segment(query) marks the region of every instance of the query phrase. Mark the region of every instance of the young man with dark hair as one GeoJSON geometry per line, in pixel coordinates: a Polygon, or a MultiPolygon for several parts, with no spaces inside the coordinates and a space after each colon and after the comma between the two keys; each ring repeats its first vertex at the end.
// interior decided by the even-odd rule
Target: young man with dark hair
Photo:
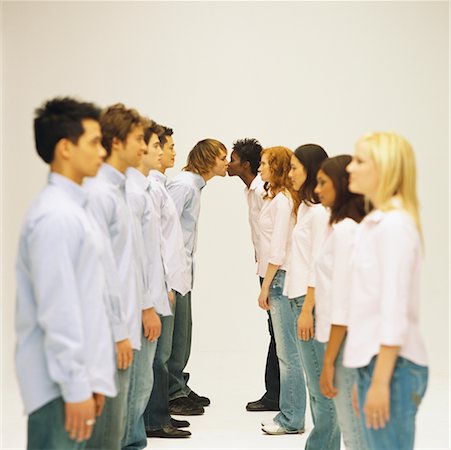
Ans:
{"type": "MultiPolygon", "coordinates": [[[[204,139],[196,144],[188,155],[187,163],[182,172],[168,184],[168,190],[175,204],[180,220],[184,238],[185,250],[188,263],[190,290],[193,286],[193,261],[197,238],[197,227],[200,209],[200,197],[202,189],[210,179],[216,176],[225,176],[227,172],[227,148],[220,142],[213,139],[204,139]]],[[[190,357],[192,329],[191,308],[191,290],[184,295],[175,291],[176,303],[174,318],[174,329],[171,355],[168,363],[169,373],[169,388],[170,410],[171,414],[191,415],[204,413],[203,407],[209,405],[210,401],[208,398],[199,396],[188,387],[187,383],[189,376],[184,370],[190,357]]]]}
{"type": "MultiPolygon", "coordinates": [[[[245,184],[245,195],[248,203],[249,213],[249,221],[251,228],[251,234],[255,253],[257,248],[259,236],[258,225],[258,219],[263,202],[264,187],[264,183],[258,173],[258,168],[260,164],[260,155],[263,149],[259,142],[255,139],[246,138],[248,139],[237,140],[233,145],[233,150],[231,154],[231,160],[228,169],[229,176],[238,176],[245,184]]],[[[280,377],[278,359],[276,353],[276,347],[271,318],[268,311],[268,326],[271,339],[268,350],[265,373],[265,379],[266,393],[257,401],[249,402],[246,406],[247,411],[274,411],[279,409],[280,377]]]]}
{"type": "MultiPolygon", "coordinates": [[[[174,303],[174,291],[184,295],[191,289],[186,260],[182,229],[175,205],[167,189],[165,171],[174,165],[175,152],[172,137],[172,130],[152,122],[144,133],[148,141],[148,156],[146,160],[150,171],[148,175],[150,186],[149,192],[154,201],[159,222],[161,241],[161,255],[163,263],[166,288],[174,303]],[[170,140],[164,140],[163,136],[170,130],[170,140]]],[[[189,422],[171,418],[169,410],[169,381],[168,362],[172,349],[172,340],[174,328],[174,317],[172,313],[161,316],[162,332],[158,342],[154,363],[154,388],[146,409],[145,418],[147,437],[172,438],[183,438],[192,435],[189,431],[177,429],[189,426],[189,422]]]]}
{"type": "Polygon", "coordinates": [[[84,177],[96,175],[106,151],[101,147],[101,134],[99,122],[99,109],[90,103],[83,103],[70,98],[57,98],[47,102],[37,110],[34,123],[36,149],[40,157],[51,166],[48,184],[29,209],[21,232],[16,270],[17,282],[16,331],[17,335],[16,358],[17,375],[28,418],[28,449],[83,449],[92,432],[96,417],[101,413],[105,396],[116,396],[113,340],[104,299],[108,296],[103,262],[102,235],[85,210],[86,194],[81,186],[84,177]]]}
{"type": "Polygon", "coordinates": [[[87,181],[88,196],[88,208],[96,219],[108,241],[115,262],[110,266],[111,279],[118,282],[117,296],[119,301],[115,309],[113,328],[116,345],[119,391],[117,398],[105,402],[105,412],[100,419],[88,444],[88,448],[107,450],[120,450],[125,432],[127,415],[135,416],[136,403],[128,401],[132,373],[131,366],[136,354],[141,348],[142,322],[142,305],[148,306],[143,289],[141,269],[142,249],[136,244],[136,237],[133,233],[134,222],[127,202],[125,188],[126,179],[125,173],[128,168],[139,166],[145,147],[143,125],[143,119],[136,110],[126,108],[123,104],[116,104],[106,109],[101,116],[102,142],[107,154],[106,161],[102,166],[96,178],[87,181]]]}

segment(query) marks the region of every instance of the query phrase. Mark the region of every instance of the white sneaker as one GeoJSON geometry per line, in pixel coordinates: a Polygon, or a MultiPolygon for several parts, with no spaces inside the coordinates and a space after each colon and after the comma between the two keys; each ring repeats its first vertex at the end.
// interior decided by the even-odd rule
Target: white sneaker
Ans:
{"type": "Polygon", "coordinates": [[[263,431],[267,434],[272,435],[293,434],[301,434],[305,432],[305,430],[304,429],[300,430],[292,430],[294,431],[287,430],[277,423],[273,421],[269,422],[267,422],[263,424],[262,425],[262,431],[263,431]]]}

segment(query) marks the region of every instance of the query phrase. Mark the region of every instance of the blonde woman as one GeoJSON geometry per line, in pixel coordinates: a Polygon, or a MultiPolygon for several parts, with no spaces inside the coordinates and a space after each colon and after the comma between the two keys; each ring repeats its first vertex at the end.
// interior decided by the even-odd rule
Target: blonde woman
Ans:
{"type": "Polygon", "coordinates": [[[258,273],[263,280],[258,301],[260,307],[265,310],[269,310],[273,326],[280,371],[280,386],[279,405],[280,411],[271,422],[262,423],[262,429],[266,434],[277,435],[304,432],[305,408],[305,386],[300,355],[297,345],[296,324],[288,296],[283,295],[287,257],[290,247],[290,238],[294,223],[292,195],[297,195],[292,189],[288,176],[292,152],[284,147],[272,147],[262,151],[259,170],[265,185],[264,201],[258,221],[259,237],[257,249],[258,273]]]}
{"type": "Polygon", "coordinates": [[[361,222],[354,249],[348,333],[344,356],[344,366],[358,368],[357,394],[361,419],[370,448],[380,450],[413,449],[414,443],[416,412],[426,390],[428,375],[427,358],[419,327],[419,288],[421,253],[421,229],[416,192],[416,172],[414,154],[411,146],[404,138],[393,133],[375,133],[362,137],[357,143],[353,159],[347,170],[350,174],[349,188],[351,192],[362,194],[372,203],[375,209],[361,222]]]}

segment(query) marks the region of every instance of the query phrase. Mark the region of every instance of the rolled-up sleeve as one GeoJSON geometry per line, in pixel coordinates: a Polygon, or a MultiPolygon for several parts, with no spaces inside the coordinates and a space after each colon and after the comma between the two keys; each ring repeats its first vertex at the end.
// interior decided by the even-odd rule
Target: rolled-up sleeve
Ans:
{"type": "Polygon", "coordinates": [[[60,386],[64,400],[68,402],[80,402],[89,398],[92,394],[83,348],[84,336],[78,285],[74,268],[76,266],[77,252],[83,241],[83,231],[70,224],[62,217],[53,215],[44,218],[36,224],[27,236],[27,242],[30,265],[31,277],[34,281],[33,287],[36,301],[37,315],[38,322],[45,332],[44,349],[51,379],[60,386]]]}

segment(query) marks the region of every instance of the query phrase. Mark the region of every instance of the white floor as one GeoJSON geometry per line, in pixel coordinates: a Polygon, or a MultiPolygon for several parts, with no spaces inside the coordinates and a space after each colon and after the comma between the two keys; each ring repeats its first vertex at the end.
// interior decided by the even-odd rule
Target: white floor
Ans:
{"type": "MultiPolygon", "coordinates": [[[[186,418],[191,422],[192,437],[178,440],[170,439],[149,439],[147,448],[162,449],[241,449],[303,449],[307,435],[266,436],[260,429],[260,421],[273,418],[272,412],[258,413],[247,413],[244,407],[247,401],[256,399],[261,395],[263,387],[262,372],[264,361],[258,361],[245,352],[209,353],[195,352],[190,362],[192,386],[199,394],[208,395],[212,402],[203,416],[186,418]]],[[[428,390],[417,419],[416,449],[450,449],[449,440],[449,383],[447,379],[431,378],[428,390]]],[[[21,415],[20,399],[14,389],[4,391],[3,412],[1,446],[1,450],[23,449],[25,445],[26,422],[25,417],[21,415]]],[[[308,416],[306,426],[308,432],[311,427],[311,420],[308,416]]]]}

